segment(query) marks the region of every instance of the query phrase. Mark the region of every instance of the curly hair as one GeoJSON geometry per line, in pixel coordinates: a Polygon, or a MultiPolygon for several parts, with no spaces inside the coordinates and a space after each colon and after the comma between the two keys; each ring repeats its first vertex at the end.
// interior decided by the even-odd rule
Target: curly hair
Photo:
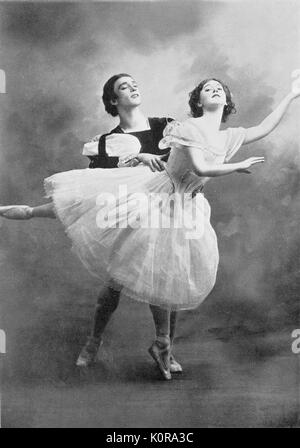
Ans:
{"type": "Polygon", "coordinates": [[[118,111],[116,106],[112,104],[111,105],[111,101],[117,99],[117,96],[114,91],[114,87],[115,83],[119,78],[124,77],[130,77],[131,79],[131,75],[125,73],[122,73],[114,75],[104,84],[103,91],[102,100],[104,104],[106,112],[110,114],[114,117],[118,116],[118,111]]]}
{"type": "Polygon", "coordinates": [[[192,90],[189,94],[189,105],[191,110],[191,114],[194,118],[203,116],[203,111],[202,106],[199,105],[200,94],[205,84],[210,81],[215,81],[222,85],[226,96],[227,105],[224,106],[222,118],[222,122],[226,122],[228,117],[232,113],[236,113],[235,105],[232,100],[232,95],[228,87],[221,81],[215,78],[209,78],[200,82],[200,84],[192,90]]]}

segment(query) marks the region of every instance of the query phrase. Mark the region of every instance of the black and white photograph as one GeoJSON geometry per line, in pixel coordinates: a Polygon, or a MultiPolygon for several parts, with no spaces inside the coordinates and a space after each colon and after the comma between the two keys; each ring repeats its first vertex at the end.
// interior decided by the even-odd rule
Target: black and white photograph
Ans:
{"type": "Polygon", "coordinates": [[[233,0],[45,1],[0,1],[0,428],[99,428],[108,430],[105,443],[199,443],[196,432],[200,428],[300,428],[300,232],[300,2],[296,0],[233,0]]]}

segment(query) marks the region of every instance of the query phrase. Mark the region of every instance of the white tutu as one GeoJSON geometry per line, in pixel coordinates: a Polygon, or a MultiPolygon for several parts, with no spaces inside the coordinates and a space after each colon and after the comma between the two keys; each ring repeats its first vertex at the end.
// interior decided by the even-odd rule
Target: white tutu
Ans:
{"type": "Polygon", "coordinates": [[[148,167],[142,165],[134,168],[98,169],[75,170],[56,174],[44,180],[47,196],[52,198],[57,214],[73,244],[73,249],[90,273],[99,278],[103,283],[112,284],[133,299],[175,310],[196,308],[207,296],[215,284],[219,258],[216,235],[210,223],[210,206],[202,194],[192,195],[188,192],[186,202],[182,202],[183,194],[179,191],[174,201],[174,183],[167,171],[153,173],[148,167]],[[184,216],[184,225],[173,217],[184,216]],[[156,198],[150,205],[144,198],[156,198]]]}

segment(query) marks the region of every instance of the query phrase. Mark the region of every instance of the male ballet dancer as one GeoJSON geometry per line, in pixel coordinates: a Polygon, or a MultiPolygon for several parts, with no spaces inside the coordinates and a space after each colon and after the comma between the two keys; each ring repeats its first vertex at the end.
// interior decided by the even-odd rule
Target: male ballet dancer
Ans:
{"type": "MultiPolygon", "coordinates": [[[[146,118],[140,110],[141,96],[137,84],[130,75],[122,73],[111,77],[104,85],[102,98],[106,111],[113,116],[119,116],[119,124],[110,133],[95,137],[92,141],[84,146],[83,154],[90,158],[90,168],[113,168],[125,166],[134,166],[140,163],[148,165],[152,171],[160,171],[164,169],[164,165],[162,161],[167,159],[169,151],[162,151],[158,149],[158,142],[162,139],[164,128],[171,119],[163,118],[146,118]]],[[[102,342],[102,336],[105,329],[119,303],[121,293],[108,286],[100,295],[97,303],[92,331],[77,360],[77,366],[85,367],[95,362],[98,350],[102,342]]],[[[177,312],[170,312],[170,339],[172,345],[174,338],[177,312]]],[[[182,367],[171,354],[170,365],[171,372],[182,372],[182,367]]],[[[159,353],[151,353],[155,360],[159,364],[164,362],[159,353]]],[[[157,307],[150,306],[153,316],[157,316],[157,307]]]]}

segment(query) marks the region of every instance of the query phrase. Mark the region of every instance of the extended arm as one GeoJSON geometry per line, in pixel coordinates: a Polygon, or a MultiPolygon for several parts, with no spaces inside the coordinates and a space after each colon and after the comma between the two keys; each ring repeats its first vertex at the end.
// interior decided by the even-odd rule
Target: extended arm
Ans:
{"type": "Polygon", "coordinates": [[[260,139],[264,137],[273,131],[277,126],[280,122],[288,108],[291,102],[300,95],[300,70],[295,70],[291,76],[296,79],[292,82],[291,91],[280,103],[273,112],[266,117],[259,125],[246,129],[245,138],[243,144],[251,143],[260,139]]]}
{"type": "Polygon", "coordinates": [[[196,174],[202,177],[216,177],[231,174],[235,172],[247,172],[248,168],[255,164],[264,162],[264,157],[251,157],[243,161],[235,163],[217,164],[210,164],[206,162],[202,152],[200,148],[194,147],[186,148],[187,152],[189,158],[194,171],[196,174]]]}
{"type": "Polygon", "coordinates": [[[280,122],[285,113],[294,97],[289,93],[280,103],[273,112],[266,117],[259,125],[246,129],[245,138],[243,144],[251,143],[260,139],[266,136],[272,132],[277,126],[280,122]]]}

